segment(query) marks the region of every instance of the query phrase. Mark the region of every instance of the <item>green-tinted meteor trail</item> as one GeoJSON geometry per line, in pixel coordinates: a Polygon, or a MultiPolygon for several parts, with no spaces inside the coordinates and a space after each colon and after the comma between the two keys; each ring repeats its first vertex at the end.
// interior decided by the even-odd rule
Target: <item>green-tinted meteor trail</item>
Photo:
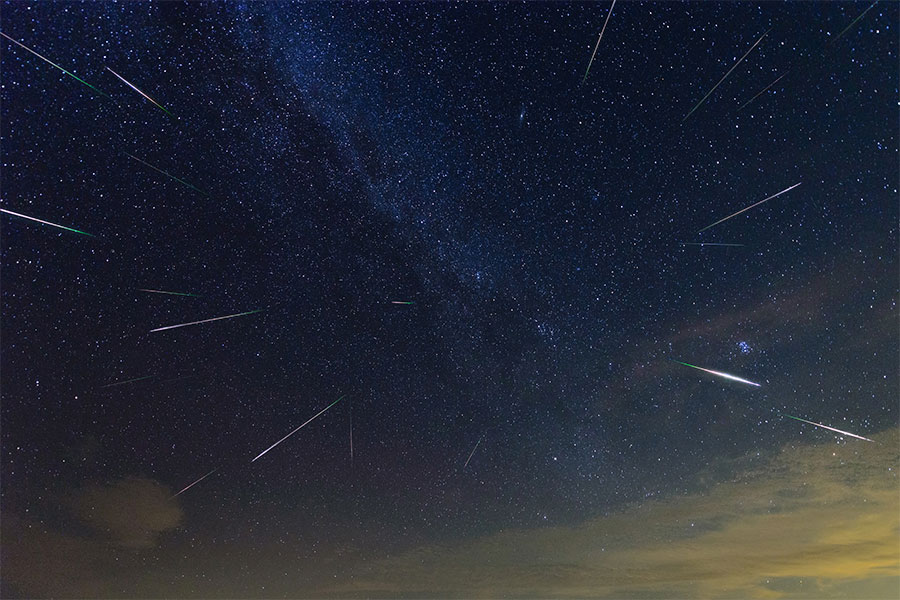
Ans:
{"type": "Polygon", "coordinates": [[[415,304],[415,302],[409,301],[391,301],[392,304],[403,305],[411,305],[415,304]]]}
{"type": "Polygon", "coordinates": [[[863,17],[877,2],[878,1],[874,2],[867,8],[855,19],[830,42],[832,43],[836,42],[839,39],[863,17]]]}
{"type": "Polygon", "coordinates": [[[4,33],[0,32],[2,36],[14,43],[48,63],[59,70],[104,96],[111,99],[111,97],[105,93],[56,64],[4,33]]]}
{"type": "Polygon", "coordinates": [[[126,152],[125,154],[131,158],[178,182],[206,196],[210,195],[191,184],[168,173],[126,152]]]}
{"type": "Polygon", "coordinates": [[[43,224],[48,225],[83,235],[90,237],[96,237],[91,234],[72,228],[56,224],[46,221],[25,215],[4,209],[0,209],[0,212],[8,214],[43,224]]]}

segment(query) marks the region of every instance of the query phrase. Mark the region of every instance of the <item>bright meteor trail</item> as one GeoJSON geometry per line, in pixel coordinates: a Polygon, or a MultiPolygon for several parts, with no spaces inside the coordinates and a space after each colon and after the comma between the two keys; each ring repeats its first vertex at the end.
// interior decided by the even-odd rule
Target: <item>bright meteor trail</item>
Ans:
{"type": "Polygon", "coordinates": [[[180,183],[208,197],[208,194],[195,186],[168,173],[128,153],[124,153],[131,158],[180,183]]]}
{"type": "Polygon", "coordinates": [[[150,331],[151,332],[155,332],[204,323],[243,316],[261,312],[263,309],[251,311],[236,314],[219,317],[192,322],[157,328],[150,331]]]}
{"type": "Polygon", "coordinates": [[[403,305],[412,305],[415,303],[411,301],[391,301],[392,304],[403,305]]]}
{"type": "Polygon", "coordinates": [[[48,63],[54,67],[104,96],[111,98],[108,95],[56,64],[4,33],[0,32],[2,36],[9,40],[48,63]]]}
{"type": "Polygon", "coordinates": [[[702,232],[733,217],[738,215],[759,205],[799,186],[802,182],[796,184],[769,197],[728,216],[698,231],[698,233],[702,232]]]}
{"type": "Polygon", "coordinates": [[[341,396],[335,401],[314,416],[292,431],[255,457],[251,462],[254,462],[276,446],[298,431],[312,421],[318,417],[345,397],[341,396]]]}
{"type": "Polygon", "coordinates": [[[170,499],[174,498],[186,491],[212,474],[218,470],[218,467],[197,480],[173,495],[170,499]]]}
{"type": "Polygon", "coordinates": [[[91,234],[75,229],[56,224],[46,221],[25,215],[4,209],[0,209],[0,212],[8,214],[43,224],[48,225],[83,235],[90,237],[96,237],[91,234]]]}
{"type": "Polygon", "coordinates": [[[125,83],[130,87],[152,103],[165,112],[170,116],[175,117],[170,112],[161,105],[118,74],[110,68],[108,67],[106,68],[118,78],[125,83]]]}
{"type": "Polygon", "coordinates": [[[592,64],[597,52],[599,45],[615,4],[615,0],[613,0],[607,15],[607,17],[602,28],[587,68],[584,76],[582,81],[582,85],[585,82],[592,64]]]}
{"type": "Polygon", "coordinates": [[[771,29],[764,33],[751,47],[718,82],[691,110],[684,118],[682,121],[683,124],[690,116],[715,90],[725,79],[763,39],[771,29]]]}
{"type": "Polygon", "coordinates": [[[761,385],[729,374],[712,370],[675,360],[673,362],[709,373],[717,376],[736,381],[758,387],[761,387],[761,385]]]}
{"type": "Polygon", "coordinates": [[[803,422],[838,433],[844,435],[870,442],[875,443],[875,441],[855,434],[844,431],[831,427],[789,415],[785,414],[783,416],[799,421],[803,422]]]}

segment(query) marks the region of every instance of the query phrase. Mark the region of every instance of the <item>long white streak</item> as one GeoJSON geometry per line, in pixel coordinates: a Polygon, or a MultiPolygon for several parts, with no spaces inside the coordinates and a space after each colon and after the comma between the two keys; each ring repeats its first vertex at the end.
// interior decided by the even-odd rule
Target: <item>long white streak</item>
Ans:
{"type": "Polygon", "coordinates": [[[615,0],[613,0],[602,28],[590,60],[584,77],[582,82],[583,84],[586,79],[598,49],[601,40],[606,27],[609,20],[615,4],[615,0]]]}
{"type": "Polygon", "coordinates": [[[247,312],[224,316],[193,322],[162,327],[151,330],[150,332],[155,332],[177,328],[187,326],[225,319],[227,319],[261,312],[261,310],[256,310],[247,312]]]}
{"type": "Polygon", "coordinates": [[[747,384],[758,387],[761,387],[761,385],[757,383],[734,376],[726,373],[697,367],[699,369],[718,376],[731,380],[747,384]]]}
{"type": "Polygon", "coordinates": [[[726,373],[704,368],[691,364],[673,360],[673,362],[709,373],[718,376],[728,379],[751,385],[758,387],[762,385],[726,373]]]}
{"type": "Polygon", "coordinates": [[[111,68],[107,67],[108,70],[134,90],[150,101],[159,106],[157,102],[150,97],[135,86],[111,69],[111,68]]]}
{"type": "Polygon", "coordinates": [[[690,116],[715,90],[727,77],[762,40],[771,30],[771,27],[770,30],[764,33],[754,44],[735,64],[703,98],[694,107],[683,119],[682,123],[687,120],[690,116]]]}
{"type": "Polygon", "coordinates": [[[174,498],[189,489],[209,476],[218,470],[220,468],[216,468],[210,472],[173,495],[170,499],[174,498]]]}
{"type": "Polygon", "coordinates": [[[251,462],[254,462],[275,447],[318,417],[341,400],[345,396],[342,396],[314,416],[292,431],[255,457],[251,462]]]}
{"type": "Polygon", "coordinates": [[[106,68],[118,78],[126,84],[145,98],[164,111],[170,114],[172,114],[157,102],[121,76],[107,66],[106,68]]]}
{"type": "Polygon", "coordinates": [[[702,232],[712,227],[759,205],[767,201],[775,198],[799,186],[803,182],[800,182],[775,194],[724,218],[702,229],[697,233],[702,232]]]}
{"type": "Polygon", "coordinates": [[[477,448],[480,443],[481,439],[483,438],[483,434],[476,443],[475,447],[473,449],[464,465],[463,469],[465,469],[469,463],[477,448]]]}
{"type": "Polygon", "coordinates": [[[789,415],[784,415],[794,419],[800,421],[822,428],[844,435],[845,435],[862,440],[874,443],[876,443],[875,441],[849,432],[844,431],[831,427],[789,415]]]}

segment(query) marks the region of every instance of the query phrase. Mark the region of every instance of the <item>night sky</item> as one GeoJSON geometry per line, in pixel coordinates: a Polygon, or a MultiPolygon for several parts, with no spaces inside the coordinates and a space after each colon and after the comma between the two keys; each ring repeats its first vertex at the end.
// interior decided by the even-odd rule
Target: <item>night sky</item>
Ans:
{"type": "Polygon", "coordinates": [[[2,209],[90,233],[86,235],[2,213],[2,421],[2,597],[149,597],[244,598],[358,597],[895,597],[900,583],[900,440],[898,436],[898,2],[644,3],[621,1],[577,4],[2,3],[1,31],[73,75],[1,37],[2,209]],[[254,462],[257,455],[341,397],[331,408],[254,462]],[[704,227],[799,183],[797,187],[701,232],[704,227]],[[783,416],[791,415],[874,440],[857,439],[783,416]],[[252,311],[262,312],[159,331],[153,329],[252,311]],[[760,385],[729,380],[673,361],[720,371],[760,385]]]}

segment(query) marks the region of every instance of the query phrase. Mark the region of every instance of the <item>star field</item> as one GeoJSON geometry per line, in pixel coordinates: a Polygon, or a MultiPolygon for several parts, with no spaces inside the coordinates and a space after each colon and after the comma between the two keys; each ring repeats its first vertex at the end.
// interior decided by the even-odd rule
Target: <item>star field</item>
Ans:
{"type": "MultiPolygon", "coordinates": [[[[678,597],[751,594],[737,568],[709,588],[631,588],[631,578],[602,589],[573,573],[534,566],[551,555],[587,561],[576,531],[612,517],[602,552],[615,552],[654,505],[665,533],[636,536],[644,544],[693,533],[670,520],[717,499],[722,519],[701,522],[702,531],[732,531],[729,486],[740,480],[762,495],[792,496],[782,467],[789,456],[830,481],[803,488],[849,502],[852,478],[889,515],[897,489],[898,7],[896,3],[616,3],[587,78],[581,82],[610,3],[3,3],[2,32],[97,88],[100,94],[4,38],[0,42],[2,208],[90,233],[91,238],[2,214],[1,424],[4,597],[623,597],[672,590],[678,597]],[[879,440],[878,448],[788,419],[785,413],[879,440]],[[251,464],[252,458],[344,394],[342,401],[251,464]],[[692,370],[676,360],[760,382],[759,389],[692,370]],[[798,183],[798,187],[704,231],[708,225],[798,183]],[[470,579],[463,547],[488,557],[470,579]],[[763,39],[695,111],[686,116],[767,30],[763,39]],[[260,310],[254,314],[157,332],[157,328],[260,310]],[[416,568],[445,553],[448,567],[422,573],[416,568]],[[170,496],[215,469],[215,473],[174,499],[170,496]],[[161,111],[108,68],[165,108],[161,111]]],[[[878,595],[900,578],[896,543],[878,587],[851,589],[813,569],[754,583],[785,594],[878,595]]],[[[798,500],[784,511],[830,518],[798,500]]]]}

